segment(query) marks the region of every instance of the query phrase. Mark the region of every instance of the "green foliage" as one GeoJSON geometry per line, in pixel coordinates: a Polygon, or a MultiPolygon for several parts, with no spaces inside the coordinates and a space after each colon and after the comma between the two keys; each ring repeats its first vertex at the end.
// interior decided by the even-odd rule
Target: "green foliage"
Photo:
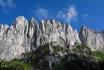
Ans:
{"type": "Polygon", "coordinates": [[[66,57],[61,60],[60,63],[56,64],[54,64],[53,70],[101,70],[98,62],[97,64],[95,61],[93,61],[87,57],[81,57],[76,54],[68,54],[70,55],[66,55],[66,57]]]}
{"type": "Polygon", "coordinates": [[[53,49],[53,53],[57,54],[59,51],[63,51],[64,49],[62,47],[58,46],[53,46],[52,49],[53,49]]]}
{"type": "Polygon", "coordinates": [[[93,55],[97,61],[104,61],[104,52],[102,51],[95,51],[94,50],[93,55]]]}
{"type": "Polygon", "coordinates": [[[85,44],[79,44],[76,46],[77,47],[73,49],[74,52],[78,54],[80,54],[80,56],[85,56],[94,58],[94,60],[100,61],[104,61],[104,52],[102,51],[91,51],[91,49],[85,44]]]}
{"type": "Polygon", "coordinates": [[[53,70],[65,70],[65,69],[64,65],[60,63],[61,64],[55,64],[55,67],[54,65],[53,70]]]}
{"type": "Polygon", "coordinates": [[[92,54],[92,52],[88,46],[84,44],[79,44],[81,45],[77,45],[74,49],[71,49],[76,53],[81,55],[82,56],[89,56],[89,58],[92,54]]]}
{"type": "Polygon", "coordinates": [[[11,61],[0,61],[0,70],[31,70],[30,64],[29,66],[28,64],[21,61],[13,60],[11,61]]]}
{"type": "Polygon", "coordinates": [[[44,54],[49,54],[49,44],[45,44],[44,46],[39,49],[41,49],[40,52],[44,54]]]}
{"type": "Polygon", "coordinates": [[[48,67],[49,63],[46,57],[49,56],[49,44],[45,44],[44,46],[40,46],[40,47],[35,50],[37,51],[33,51],[26,53],[23,54],[24,58],[21,60],[29,64],[35,69],[40,69],[38,68],[44,69],[48,67]]]}
{"type": "MultiPolygon", "coordinates": [[[[96,51],[92,52],[89,47],[84,44],[77,44],[75,48],[73,49],[72,50],[75,53],[71,53],[71,52],[66,55],[62,57],[59,57],[60,61],[58,62],[56,62],[52,63],[52,70],[70,70],[68,69],[73,70],[102,70],[100,69],[99,69],[101,65],[104,65],[103,60],[104,62],[104,52],[98,51],[96,51]],[[92,57],[95,57],[93,61],[92,58],[92,57]]],[[[59,54],[57,53],[61,51],[62,52],[66,50],[67,49],[62,48],[64,47],[56,46],[51,46],[51,47],[53,50],[53,54],[51,56],[49,48],[49,44],[46,44],[43,46],[38,47],[35,51],[33,51],[26,53],[23,54],[24,57],[23,58],[19,60],[15,59],[10,61],[0,61],[0,70],[25,70],[38,69],[47,70],[45,69],[49,70],[50,69],[49,65],[49,61],[48,57],[57,57],[53,55],[54,54],[59,54]]],[[[71,51],[71,50],[67,50],[70,51],[71,51]]]]}
{"type": "Polygon", "coordinates": [[[70,70],[68,69],[73,70],[104,70],[104,68],[101,66],[104,66],[104,52],[102,51],[91,51],[91,50],[87,45],[83,44],[77,44],[75,48],[71,50],[75,53],[69,53],[71,54],[66,56],[68,57],[63,57],[65,58],[61,60],[60,63],[56,64],[54,64],[53,70],[70,70]]]}

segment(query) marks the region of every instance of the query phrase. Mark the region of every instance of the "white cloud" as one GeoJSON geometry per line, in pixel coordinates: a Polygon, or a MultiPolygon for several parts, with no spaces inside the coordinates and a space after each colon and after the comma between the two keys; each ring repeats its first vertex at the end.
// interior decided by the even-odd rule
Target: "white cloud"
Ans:
{"type": "Polygon", "coordinates": [[[3,11],[3,12],[7,13],[9,9],[12,9],[16,7],[16,3],[15,5],[14,0],[0,0],[0,7],[3,11]]]}
{"type": "Polygon", "coordinates": [[[74,6],[72,6],[68,8],[67,13],[66,13],[68,18],[71,19],[72,19],[72,18],[77,16],[77,12],[74,6]]]}
{"type": "Polygon", "coordinates": [[[39,8],[36,10],[34,10],[34,12],[38,18],[48,18],[49,14],[48,10],[47,10],[43,8],[39,8]]]}
{"type": "Polygon", "coordinates": [[[78,15],[75,7],[74,6],[70,6],[70,7],[64,10],[58,12],[57,17],[58,19],[62,19],[67,22],[69,23],[74,19],[76,19],[77,15],[78,15]]]}
{"type": "Polygon", "coordinates": [[[33,12],[37,18],[42,19],[54,18],[58,18],[60,20],[64,20],[66,22],[70,23],[72,20],[76,22],[78,20],[77,16],[78,14],[75,7],[73,6],[69,6],[69,7],[63,10],[57,12],[51,13],[53,12],[44,8],[40,7],[35,10],[33,10],[33,12]],[[56,14],[55,15],[55,13],[56,13],[56,14]]]}

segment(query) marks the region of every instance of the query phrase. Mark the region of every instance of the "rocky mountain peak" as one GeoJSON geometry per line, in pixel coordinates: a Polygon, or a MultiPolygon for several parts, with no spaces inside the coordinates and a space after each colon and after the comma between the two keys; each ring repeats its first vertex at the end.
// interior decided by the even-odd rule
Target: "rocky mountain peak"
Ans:
{"type": "Polygon", "coordinates": [[[16,18],[16,22],[15,23],[22,25],[28,22],[26,18],[24,16],[20,16],[16,18]]]}

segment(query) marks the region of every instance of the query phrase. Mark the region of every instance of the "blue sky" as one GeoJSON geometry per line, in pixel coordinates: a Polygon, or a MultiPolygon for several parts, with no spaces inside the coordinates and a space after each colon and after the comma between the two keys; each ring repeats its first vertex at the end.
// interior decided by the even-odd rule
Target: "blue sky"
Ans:
{"type": "Polygon", "coordinates": [[[61,22],[70,23],[71,26],[72,24],[72,27],[78,29],[79,31],[79,28],[83,25],[87,26],[94,29],[98,31],[100,31],[104,30],[104,0],[0,0],[0,24],[9,24],[9,25],[14,21],[17,16],[24,16],[28,19],[31,19],[31,17],[34,17],[39,20],[44,19],[54,19],[52,18],[60,20],[61,22]]]}

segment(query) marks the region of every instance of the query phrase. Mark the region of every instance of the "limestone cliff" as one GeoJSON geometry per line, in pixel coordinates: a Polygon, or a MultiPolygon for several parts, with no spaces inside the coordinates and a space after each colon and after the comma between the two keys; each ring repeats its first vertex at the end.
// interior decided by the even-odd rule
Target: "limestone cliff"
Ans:
{"type": "MultiPolygon", "coordinates": [[[[90,49],[91,47],[91,50],[103,50],[104,48],[104,32],[97,32],[94,30],[86,27],[82,27],[79,33],[70,26],[70,24],[61,23],[61,22],[54,20],[41,20],[41,22],[37,22],[33,17],[32,19],[28,21],[25,17],[21,16],[20,16],[16,18],[16,19],[11,26],[1,24],[0,27],[0,59],[4,59],[9,60],[16,58],[21,58],[21,54],[27,52],[34,51],[41,46],[48,44],[49,44],[49,49],[51,52],[52,54],[53,50],[53,47],[51,46],[60,46],[60,47],[68,50],[74,48],[77,43],[83,43],[87,44],[90,49]]],[[[62,52],[59,52],[60,57],[61,56],[66,53],[68,52],[66,51],[62,52]]]]}
{"type": "Polygon", "coordinates": [[[79,37],[82,43],[86,43],[92,51],[100,50],[100,51],[104,49],[104,32],[98,32],[93,29],[88,28],[84,26],[85,27],[82,27],[79,33],[79,37]]]}
{"type": "MultiPolygon", "coordinates": [[[[53,45],[56,46],[60,46],[64,48],[71,48],[73,47],[75,43],[81,43],[79,38],[78,36],[78,32],[74,30],[73,30],[71,26],[67,24],[63,24],[58,21],[52,20],[41,20],[41,22],[39,23],[34,19],[33,18],[29,21],[25,18],[22,16],[17,17],[16,19],[11,26],[6,25],[2,25],[1,23],[0,28],[0,58],[3,59],[10,60],[14,58],[20,58],[20,55],[23,53],[28,52],[32,50],[34,50],[40,46],[44,45],[48,43],[51,45],[49,46],[53,45]]],[[[52,50],[51,46],[50,48],[51,52],[52,50]]]]}

